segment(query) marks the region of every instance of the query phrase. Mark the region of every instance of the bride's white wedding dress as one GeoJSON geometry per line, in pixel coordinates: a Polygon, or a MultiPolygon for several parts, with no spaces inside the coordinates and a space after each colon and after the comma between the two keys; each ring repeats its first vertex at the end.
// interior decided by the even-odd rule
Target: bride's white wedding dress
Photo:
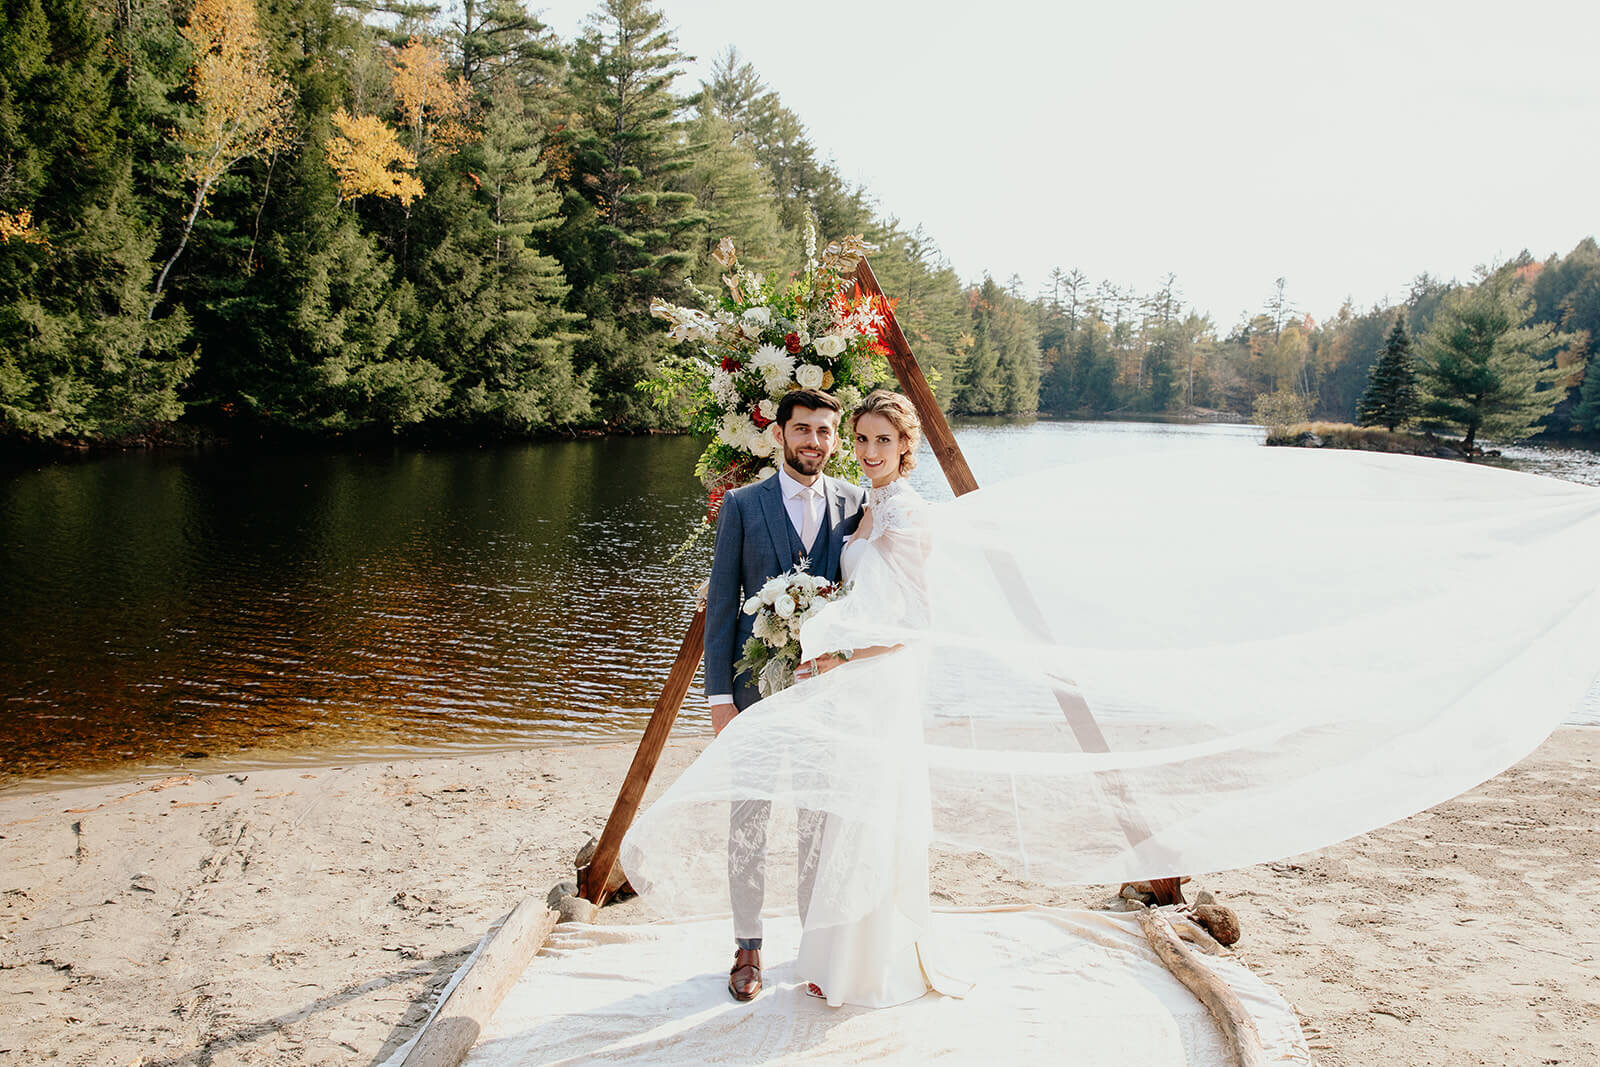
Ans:
{"type": "MultiPolygon", "coordinates": [[[[900,747],[904,756],[891,821],[900,830],[882,843],[892,850],[882,895],[865,915],[847,920],[853,909],[814,901],[801,939],[796,966],[797,976],[819,986],[829,1004],[886,1007],[914,1000],[931,990],[962,997],[972,985],[940,969],[937,950],[929,937],[928,843],[930,806],[925,766],[913,766],[913,758],[921,749],[921,721],[909,704],[885,707],[883,742],[900,747]]],[[[874,521],[869,535],[848,540],[841,557],[842,581],[854,582],[867,559],[884,552],[923,551],[922,500],[901,480],[884,489],[869,491],[868,505],[874,521]]],[[[824,829],[818,862],[819,884],[826,886],[832,876],[848,878],[849,865],[856,861],[859,844],[847,841],[848,823],[831,817],[824,829]]],[[[914,570],[901,576],[923,592],[923,584],[914,570]]],[[[888,569],[890,562],[880,557],[871,564],[888,569]]]]}
{"type": "Polygon", "coordinates": [[[1475,786],[1527,754],[1580,705],[1600,669],[1600,490],[1520,473],[1410,457],[1267,448],[1231,456],[1164,454],[1074,464],[929,507],[904,489],[880,505],[870,542],[851,548],[853,591],[805,625],[805,654],[888,644],[901,650],[849,663],[744,711],[634,825],[621,857],[632,884],[669,915],[725,909],[729,801],[772,801],[767,901],[793,900],[794,833],[778,824],[785,810],[826,813],[825,843],[815,857],[799,980],[817,981],[831,1000],[880,1005],[943,986],[926,948],[928,850],[988,854],[1024,878],[1089,885],[1229,869],[1321,847],[1405,817],[1475,786]]]}

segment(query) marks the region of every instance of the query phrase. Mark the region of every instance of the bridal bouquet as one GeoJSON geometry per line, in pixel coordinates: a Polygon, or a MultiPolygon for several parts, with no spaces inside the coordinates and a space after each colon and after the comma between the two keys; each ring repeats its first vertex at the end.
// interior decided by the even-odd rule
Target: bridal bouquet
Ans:
{"type": "MultiPolygon", "coordinates": [[[[696,464],[696,473],[709,492],[707,524],[713,520],[725,491],[775,474],[782,459],[773,426],[778,402],[786,392],[802,387],[830,391],[849,412],[867,389],[887,375],[881,332],[888,307],[881,296],[869,298],[856,291],[853,272],[869,249],[858,234],[828,245],[817,257],[815,232],[807,227],[805,271],[787,280],[759,275],[740,265],[733,241],[724,237],[713,257],[727,272],[722,279],[725,288],[709,310],[674,305],[658,299],[651,301],[651,315],[670,323],[669,338],[681,344],[677,359],[664,362],[658,378],[646,384],[660,404],[684,403],[695,431],[716,434],[696,464]]],[[[847,434],[843,447],[829,463],[828,474],[853,480],[860,474],[847,434]]]]}
{"type": "Polygon", "coordinates": [[[803,624],[825,604],[846,594],[849,587],[835,584],[806,572],[797,566],[793,571],[774,577],[744,603],[743,613],[755,616],[753,635],[747,640],[741,658],[733,665],[736,674],[749,670],[754,674],[760,694],[764,698],[793,685],[801,651],[799,636],[803,624]]]}

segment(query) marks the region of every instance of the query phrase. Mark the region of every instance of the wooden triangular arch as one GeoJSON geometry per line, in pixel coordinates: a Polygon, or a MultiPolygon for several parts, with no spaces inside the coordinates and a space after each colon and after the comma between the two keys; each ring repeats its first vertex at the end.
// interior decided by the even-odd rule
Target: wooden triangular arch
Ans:
{"type": "MultiPolygon", "coordinates": [[[[589,863],[577,870],[581,895],[596,905],[602,905],[621,880],[613,875],[623,837],[631,825],[703,655],[705,612],[702,606],[695,613],[589,863]]],[[[959,496],[979,487],[894,315],[885,302],[886,323],[883,336],[891,366],[907,398],[911,400],[920,416],[923,432],[954,493],[959,496]]],[[[1056,696],[1080,746],[1086,751],[1110,751],[1087,705],[1063,688],[1056,696]]],[[[1038,610],[1024,582],[1007,560],[991,560],[1020,618],[1038,618],[1038,610]]],[[[858,292],[868,298],[884,295],[866,259],[861,259],[854,273],[858,292]]],[[[1152,879],[1158,905],[1182,902],[1178,878],[1152,879]]],[[[1123,828],[1134,842],[1151,836],[1131,812],[1123,828]]],[[[1107,786],[1111,792],[1121,792],[1112,771],[1107,786]]]]}

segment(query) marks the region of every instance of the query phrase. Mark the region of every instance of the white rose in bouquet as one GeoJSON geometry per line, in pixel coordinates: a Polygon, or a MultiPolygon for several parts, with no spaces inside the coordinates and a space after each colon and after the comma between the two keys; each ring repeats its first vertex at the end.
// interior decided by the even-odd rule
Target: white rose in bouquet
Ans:
{"type": "Polygon", "coordinates": [[[795,380],[804,389],[818,389],[822,388],[824,377],[824,369],[813,364],[800,364],[795,371],[795,380]]]}
{"type": "Polygon", "coordinates": [[[794,598],[786,592],[776,598],[772,606],[777,615],[786,619],[790,618],[795,612],[797,606],[794,598]]]}
{"type": "Polygon", "coordinates": [[[742,611],[746,614],[755,615],[762,605],[762,599],[758,596],[752,596],[744,602],[742,611]]]}
{"type": "Polygon", "coordinates": [[[763,585],[758,595],[762,602],[769,607],[773,605],[779,596],[785,593],[787,586],[787,576],[781,575],[771,579],[763,585]]]}
{"type": "Polygon", "coordinates": [[[762,306],[755,306],[745,310],[742,317],[744,321],[759,328],[764,328],[770,325],[772,321],[772,314],[769,308],[762,306]]]}
{"type": "Polygon", "coordinates": [[[814,346],[819,355],[831,359],[836,358],[844,352],[847,346],[847,341],[841,334],[831,333],[815,339],[814,346]]]}

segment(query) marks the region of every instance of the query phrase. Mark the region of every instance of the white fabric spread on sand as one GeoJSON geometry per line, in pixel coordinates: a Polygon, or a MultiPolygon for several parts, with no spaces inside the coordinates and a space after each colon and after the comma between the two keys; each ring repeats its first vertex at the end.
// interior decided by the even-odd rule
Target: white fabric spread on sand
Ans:
{"type": "MultiPolygon", "coordinates": [[[[1140,1064],[1155,1067],[1228,1063],[1219,1032],[1204,1008],[1157,960],[1130,914],[1031,907],[1019,909],[940,911],[933,918],[941,943],[973,961],[976,987],[960,1001],[935,994],[889,1009],[832,1008],[803,994],[791,965],[800,930],[793,916],[767,924],[766,991],[752,1003],[738,1004],[727,996],[727,917],[637,926],[559,926],[486,1027],[466,1063],[481,1066],[587,1063],[698,1064],[895,1062],[1140,1064]]],[[[1240,997],[1260,1032],[1271,1063],[1312,1063],[1294,1013],[1279,995],[1238,962],[1201,957],[1240,997]]]]}

